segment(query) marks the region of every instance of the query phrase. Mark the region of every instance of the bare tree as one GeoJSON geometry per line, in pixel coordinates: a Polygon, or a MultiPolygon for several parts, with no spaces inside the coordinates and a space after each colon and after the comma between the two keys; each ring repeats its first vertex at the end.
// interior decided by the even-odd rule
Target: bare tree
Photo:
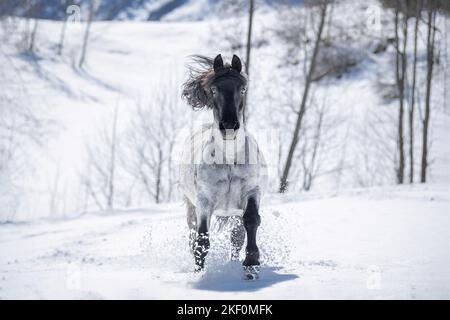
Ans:
{"type": "Polygon", "coordinates": [[[138,105],[138,110],[133,120],[132,129],[129,134],[128,139],[128,149],[126,153],[126,157],[123,162],[127,164],[127,171],[138,180],[150,199],[157,203],[161,203],[162,191],[162,171],[166,160],[163,148],[164,138],[162,131],[163,124],[162,117],[158,117],[156,121],[153,115],[149,117],[149,111],[138,105]]]}
{"type": "Polygon", "coordinates": [[[249,0],[248,24],[247,38],[246,47],[246,72],[249,76],[250,62],[251,51],[252,41],[253,19],[254,13],[254,0],[249,0]]]}
{"type": "Polygon", "coordinates": [[[39,23],[39,21],[38,19],[34,19],[34,22],[32,31],[30,36],[30,40],[28,50],[31,52],[33,52],[35,48],[36,37],[39,23]]]}
{"type": "Polygon", "coordinates": [[[82,49],[78,66],[82,68],[86,58],[86,54],[89,37],[92,20],[96,9],[98,5],[100,0],[89,0],[88,14],[86,27],[83,39],[82,49]]]}
{"type": "Polygon", "coordinates": [[[310,190],[317,175],[319,170],[320,161],[318,161],[320,148],[321,146],[324,121],[325,112],[327,107],[325,103],[317,109],[317,119],[316,123],[313,128],[314,132],[310,146],[309,147],[308,139],[306,134],[302,135],[304,141],[300,156],[303,172],[303,177],[302,181],[304,190],[308,191],[310,190]]]}
{"type": "Polygon", "coordinates": [[[31,152],[41,147],[52,126],[52,122],[42,118],[38,112],[36,102],[32,99],[25,82],[22,81],[21,69],[15,67],[12,60],[0,50],[0,62],[2,66],[0,69],[0,78],[11,80],[2,85],[2,90],[0,90],[0,205],[2,208],[0,215],[0,220],[11,220],[20,202],[23,188],[20,184],[21,179],[33,170],[33,164],[31,152]]]}
{"type": "Polygon", "coordinates": [[[396,181],[397,173],[392,163],[396,163],[398,155],[396,148],[397,142],[398,130],[396,121],[398,116],[391,109],[391,105],[380,105],[375,108],[367,110],[358,130],[358,134],[356,138],[361,149],[353,156],[356,160],[353,166],[353,172],[356,185],[360,187],[369,187],[390,184],[394,181],[396,181]]]}
{"type": "Polygon", "coordinates": [[[35,48],[36,37],[38,29],[39,24],[39,20],[37,18],[33,18],[33,16],[37,15],[38,11],[40,10],[41,4],[37,2],[36,3],[31,0],[26,0],[25,3],[26,16],[26,20],[24,36],[23,42],[25,47],[27,51],[33,52],[35,48]],[[33,22],[33,26],[31,28],[31,22],[33,22]]]}
{"type": "Polygon", "coordinates": [[[402,11],[401,6],[407,5],[401,0],[397,0],[395,11],[395,17],[394,21],[395,31],[395,47],[396,51],[395,58],[395,77],[399,95],[398,99],[399,101],[399,108],[397,122],[398,135],[397,138],[397,149],[398,155],[396,167],[397,177],[397,183],[401,185],[404,181],[405,162],[404,139],[404,113],[405,89],[407,70],[406,68],[407,64],[407,56],[406,51],[408,36],[408,16],[404,9],[403,19],[399,19],[402,11]],[[400,27],[403,32],[403,38],[400,37],[399,32],[400,27]]]}
{"type": "MultiPolygon", "coordinates": [[[[61,29],[60,37],[58,45],[58,49],[57,54],[60,55],[62,54],[63,49],[64,45],[65,35],[67,27],[68,18],[67,14],[65,14],[61,29]]],[[[62,3],[65,9],[70,4],[69,0],[62,0],[62,3]]]]}
{"type": "Polygon", "coordinates": [[[118,135],[118,106],[114,111],[111,123],[104,127],[96,140],[89,141],[87,145],[88,157],[88,166],[85,173],[82,176],[82,182],[90,196],[100,210],[114,210],[116,204],[117,194],[117,165],[118,167],[117,155],[119,146],[118,135]]]}
{"type": "MultiPolygon", "coordinates": [[[[449,79],[450,67],[450,54],[449,50],[450,44],[448,41],[448,37],[444,37],[444,44],[443,42],[444,50],[444,64],[445,62],[444,71],[444,88],[443,92],[444,96],[443,98],[444,110],[446,113],[450,114],[450,105],[448,97],[449,96],[449,92],[450,90],[444,89],[450,87],[449,79]]],[[[446,18],[444,24],[444,34],[450,34],[450,18],[446,18]]],[[[450,10],[450,3],[449,5],[448,4],[450,10]]]]}
{"type": "Polygon", "coordinates": [[[30,38],[30,25],[32,10],[32,3],[30,0],[26,0],[24,4],[26,12],[25,25],[22,35],[22,45],[21,43],[22,48],[26,50],[29,48],[30,38]]]}
{"type": "Polygon", "coordinates": [[[172,89],[175,85],[169,83],[161,84],[152,99],[147,104],[143,105],[139,103],[136,111],[131,121],[130,128],[127,135],[125,148],[122,154],[122,163],[125,169],[130,175],[133,181],[137,181],[137,186],[146,196],[146,198],[158,203],[172,200],[174,195],[173,186],[175,179],[176,170],[175,165],[171,156],[175,144],[178,131],[182,126],[183,122],[181,105],[172,89]]]}
{"type": "Polygon", "coordinates": [[[56,215],[59,209],[59,201],[63,199],[59,199],[60,179],[61,174],[60,161],[58,160],[56,167],[56,172],[53,180],[49,189],[50,189],[49,213],[51,217],[57,216],[56,215]]]}
{"type": "MultiPolygon", "coordinates": [[[[252,40],[253,21],[254,11],[254,0],[249,0],[248,24],[247,36],[246,49],[246,58],[245,69],[248,79],[250,76],[250,60],[251,56],[252,40]]],[[[244,122],[246,122],[248,117],[247,114],[246,108],[248,93],[249,91],[247,87],[247,90],[245,94],[244,103],[244,107],[243,114],[244,122]]]]}
{"type": "Polygon", "coordinates": [[[111,135],[110,151],[109,174],[108,186],[107,201],[107,205],[108,209],[112,209],[114,207],[115,185],[116,164],[117,142],[117,126],[118,110],[116,107],[114,114],[111,135]]]}
{"type": "Polygon", "coordinates": [[[409,106],[409,144],[409,182],[412,183],[414,182],[414,124],[415,102],[416,94],[417,72],[417,54],[418,40],[419,26],[420,14],[422,6],[422,1],[417,0],[415,4],[415,17],[414,38],[413,61],[412,71],[412,75],[411,94],[410,93],[411,100],[409,106]]]}
{"type": "Polygon", "coordinates": [[[421,167],[421,183],[425,183],[427,180],[427,171],[429,163],[429,128],[431,113],[431,103],[432,85],[433,71],[435,60],[435,46],[436,24],[437,9],[434,2],[430,1],[427,5],[427,36],[426,40],[427,56],[427,65],[426,86],[425,107],[422,131],[422,144],[421,167]]]}
{"type": "MultiPolygon", "coordinates": [[[[219,1],[215,6],[215,10],[221,22],[212,27],[218,29],[213,31],[211,41],[215,47],[218,47],[222,50],[242,56],[245,54],[246,42],[246,30],[244,22],[245,20],[245,10],[247,1],[235,0],[230,0],[226,1],[219,1]]],[[[249,24],[247,27],[247,39],[248,37],[248,30],[249,24]]]]}
{"type": "Polygon", "coordinates": [[[327,11],[329,4],[328,0],[320,1],[318,6],[320,13],[319,23],[314,44],[313,52],[311,58],[304,86],[302,99],[297,114],[297,118],[288,153],[281,178],[280,183],[279,191],[284,192],[288,186],[288,182],[289,172],[291,168],[294,155],[298,142],[300,131],[302,127],[302,122],[306,111],[308,98],[313,76],[315,69],[321,41],[327,15],[327,11]]]}

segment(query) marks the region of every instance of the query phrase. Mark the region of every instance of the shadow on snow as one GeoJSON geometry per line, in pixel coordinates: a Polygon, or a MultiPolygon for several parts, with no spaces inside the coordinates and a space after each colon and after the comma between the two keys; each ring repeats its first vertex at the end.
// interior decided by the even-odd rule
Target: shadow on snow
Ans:
{"type": "Polygon", "coordinates": [[[255,291],[275,285],[275,284],[296,279],[298,276],[294,274],[288,274],[276,273],[280,268],[261,266],[261,270],[259,279],[255,281],[247,281],[242,279],[243,273],[241,262],[235,262],[231,261],[217,268],[207,268],[204,274],[199,280],[192,284],[193,288],[202,290],[219,291],[255,291]]]}

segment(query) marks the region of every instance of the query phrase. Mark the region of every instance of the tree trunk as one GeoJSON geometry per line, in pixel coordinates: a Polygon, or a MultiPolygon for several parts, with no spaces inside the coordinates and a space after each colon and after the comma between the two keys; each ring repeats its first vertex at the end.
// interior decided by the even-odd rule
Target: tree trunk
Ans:
{"type": "Polygon", "coordinates": [[[158,160],[156,177],[155,184],[155,203],[160,203],[161,199],[161,181],[162,173],[163,161],[162,146],[159,146],[158,153],[158,160]]]}
{"type": "Polygon", "coordinates": [[[435,33],[435,11],[432,3],[430,3],[428,8],[427,35],[427,69],[426,90],[425,109],[425,113],[423,121],[422,144],[421,174],[421,183],[425,183],[427,179],[428,159],[429,148],[428,143],[429,125],[430,121],[431,109],[431,103],[432,77],[434,62],[434,55],[435,33]]]}
{"type": "MultiPolygon", "coordinates": [[[[444,53],[445,59],[444,78],[444,95],[443,100],[444,108],[443,108],[446,113],[450,114],[450,104],[448,103],[449,83],[449,79],[448,81],[450,69],[449,52],[450,43],[449,45],[448,41],[448,37],[444,37],[444,53]]],[[[446,34],[450,34],[449,21],[450,19],[445,19],[444,32],[442,33],[446,34]]]]}
{"type": "Polygon", "coordinates": [[[419,22],[420,13],[421,5],[420,1],[416,1],[416,14],[415,18],[414,39],[413,69],[412,82],[411,95],[411,99],[409,109],[409,158],[410,165],[409,180],[410,184],[414,182],[414,129],[415,95],[416,85],[417,63],[417,49],[419,22]]]}
{"type": "Polygon", "coordinates": [[[82,50],[79,63],[79,66],[81,69],[85,61],[88,41],[90,30],[91,24],[93,17],[95,5],[95,0],[90,0],[89,5],[89,10],[87,24],[84,35],[83,41],[82,50]]]}
{"type": "Polygon", "coordinates": [[[399,6],[397,6],[395,13],[395,31],[396,53],[396,80],[399,93],[399,107],[397,128],[398,128],[397,144],[398,160],[398,165],[396,169],[397,177],[397,184],[404,184],[405,159],[404,146],[404,107],[405,89],[406,67],[407,62],[406,57],[406,50],[408,30],[407,17],[405,16],[403,20],[403,38],[402,49],[400,49],[400,41],[398,33],[399,23],[399,6]]]}
{"type": "Polygon", "coordinates": [[[305,82],[305,86],[302,98],[297,117],[297,119],[290,146],[280,183],[279,191],[280,193],[285,192],[288,186],[288,178],[290,169],[292,165],[293,156],[296,149],[298,143],[299,133],[302,126],[302,121],[305,114],[307,100],[312,80],[316,65],[318,53],[319,53],[321,39],[327,14],[328,1],[324,1],[321,5],[321,10],[319,26],[317,33],[317,36],[315,40],[313,52],[311,59],[311,61],[305,82]]]}
{"type": "Polygon", "coordinates": [[[22,45],[24,50],[29,50],[30,44],[30,24],[32,13],[32,4],[30,0],[26,0],[24,6],[25,4],[26,15],[25,22],[25,30],[23,34],[22,45]]]}
{"type": "Polygon", "coordinates": [[[32,32],[31,31],[29,46],[28,50],[31,52],[33,52],[35,47],[35,41],[39,23],[38,19],[34,19],[34,24],[32,32]]]}
{"type": "MultiPolygon", "coordinates": [[[[246,54],[246,60],[245,69],[247,76],[249,78],[250,62],[251,53],[252,39],[253,20],[254,10],[254,0],[249,0],[248,32],[247,33],[246,54]]],[[[244,100],[243,120],[245,124],[248,118],[246,108],[248,93],[248,85],[247,88],[244,99],[244,100]]]]}
{"type": "Polygon", "coordinates": [[[321,142],[322,129],[325,113],[325,106],[322,106],[322,108],[319,112],[319,118],[316,127],[316,132],[313,141],[313,148],[311,157],[309,165],[309,168],[307,168],[307,173],[306,178],[304,182],[304,190],[309,191],[312,187],[314,181],[316,177],[316,168],[317,164],[316,164],[320,146],[321,142]]]}
{"type": "Polygon", "coordinates": [[[111,141],[110,152],[111,152],[110,157],[110,161],[109,176],[108,187],[107,206],[110,211],[114,209],[115,185],[115,176],[116,158],[117,130],[118,110],[117,106],[114,113],[113,125],[112,123],[111,141]]]}
{"type": "Polygon", "coordinates": [[[58,46],[58,50],[57,54],[60,55],[62,54],[62,52],[64,44],[65,35],[67,24],[67,17],[66,17],[63,22],[63,23],[61,31],[60,38],[58,46]]]}

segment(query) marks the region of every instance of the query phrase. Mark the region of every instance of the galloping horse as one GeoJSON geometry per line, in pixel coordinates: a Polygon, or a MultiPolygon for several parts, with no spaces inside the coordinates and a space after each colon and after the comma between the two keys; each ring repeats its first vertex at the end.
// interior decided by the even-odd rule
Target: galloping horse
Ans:
{"type": "Polygon", "coordinates": [[[259,205],[267,179],[265,162],[255,140],[247,131],[243,119],[247,77],[242,70],[241,60],[234,54],[231,64],[224,64],[221,54],[212,59],[201,56],[194,56],[195,65],[191,66],[189,79],[184,83],[182,95],[194,109],[206,108],[212,110],[214,121],[204,126],[189,137],[183,151],[183,161],[180,172],[180,186],[186,200],[188,225],[191,231],[190,242],[197,271],[203,270],[206,256],[210,247],[209,232],[211,218],[213,214],[225,216],[237,216],[239,222],[231,232],[231,259],[237,260],[245,239],[245,232],[247,236],[246,256],[243,262],[245,279],[252,280],[258,277],[260,261],[260,255],[256,240],[257,230],[260,224],[259,205]]]}

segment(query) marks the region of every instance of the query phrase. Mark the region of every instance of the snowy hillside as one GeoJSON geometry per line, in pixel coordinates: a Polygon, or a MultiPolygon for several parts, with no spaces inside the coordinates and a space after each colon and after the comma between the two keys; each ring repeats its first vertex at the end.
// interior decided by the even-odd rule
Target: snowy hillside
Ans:
{"type": "MultiPolygon", "coordinates": [[[[60,22],[40,21],[35,53],[22,53],[14,44],[14,40],[20,40],[22,34],[2,35],[10,39],[0,48],[1,76],[2,87],[15,104],[24,104],[34,108],[40,117],[51,122],[43,146],[28,146],[23,161],[31,164],[31,168],[14,178],[14,184],[20,192],[13,196],[20,203],[17,208],[0,212],[1,220],[27,220],[44,216],[72,216],[84,211],[99,210],[94,204],[86,204],[84,190],[80,180],[87,171],[87,146],[90,141],[98,147],[97,137],[102,129],[110,124],[116,107],[118,111],[119,130],[124,140],[137,106],[147,106],[159,92],[166,94],[174,101],[175,115],[189,116],[189,121],[210,120],[208,112],[193,112],[180,98],[180,88],[187,75],[186,65],[189,55],[197,53],[213,56],[219,51],[232,54],[225,45],[213,41],[211,31],[233,22],[219,22],[214,19],[200,22],[93,22],[86,64],[82,69],[77,67],[84,29],[84,23],[68,24],[64,49],[61,56],[55,55],[62,26],[60,22]]],[[[368,54],[360,63],[338,79],[325,80],[316,87],[313,99],[319,101],[324,96],[331,105],[325,125],[330,128],[325,133],[321,169],[315,184],[316,190],[331,190],[393,183],[390,155],[385,150],[396,147],[394,141],[385,139],[367,144],[370,139],[380,139],[379,127],[371,128],[371,121],[388,121],[381,118],[392,117],[397,106],[393,103],[385,105],[380,98],[376,86],[378,79],[391,73],[390,52],[379,54],[368,54]]],[[[300,90],[290,92],[284,81],[290,70],[288,65],[284,68],[282,44],[270,31],[279,17],[274,11],[256,15],[255,41],[267,44],[254,48],[252,73],[255,79],[251,84],[248,112],[252,118],[249,125],[252,130],[277,130],[282,141],[289,142],[290,132],[279,129],[293,126],[295,119],[286,106],[299,100],[300,90]]],[[[432,161],[429,178],[435,183],[450,183],[449,114],[442,106],[443,82],[436,81],[436,111],[433,130],[432,161]]],[[[353,45],[359,50],[371,50],[372,43],[361,42],[353,45]]],[[[339,18],[345,17],[348,11],[345,7],[334,8],[339,18]]],[[[281,167],[281,160],[276,152],[267,155],[281,167]]],[[[389,124],[381,124],[386,133],[395,129],[389,124]]],[[[147,202],[135,197],[134,207],[147,202]]],[[[128,186],[124,185],[123,198],[128,198],[128,186]]],[[[274,187],[279,177],[273,176],[274,187]]],[[[22,27],[26,22],[20,21],[18,27],[22,27]]],[[[121,172],[125,180],[127,172],[121,172]]],[[[166,111],[156,105],[160,112],[166,111]]]]}
{"type": "Polygon", "coordinates": [[[431,185],[412,187],[378,188],[325,195],[313,194],[298,197],[278,196],[265,199],[262,206],[262,225],[258,237],[263,258],[263,266],[260,280],[252,283],[241,281],[241,264],[229,262],[229,240],[225,231],[213,232],[211,249],[204,274],[193,274],[193,260],[188,250],[187,230],[184,211],[180,204],[168,206],[162,205],[108,215],[99,214],[63,221],[42,220],[30,223],[2,225],[0,229],[0,299],[16,298],[61,299],[73,298],[92,299],[212,299],[293,299],[325,299],[329,298],[374,299],[450,299],[450,214],[450,190],[448,186],[431,185]]]}

